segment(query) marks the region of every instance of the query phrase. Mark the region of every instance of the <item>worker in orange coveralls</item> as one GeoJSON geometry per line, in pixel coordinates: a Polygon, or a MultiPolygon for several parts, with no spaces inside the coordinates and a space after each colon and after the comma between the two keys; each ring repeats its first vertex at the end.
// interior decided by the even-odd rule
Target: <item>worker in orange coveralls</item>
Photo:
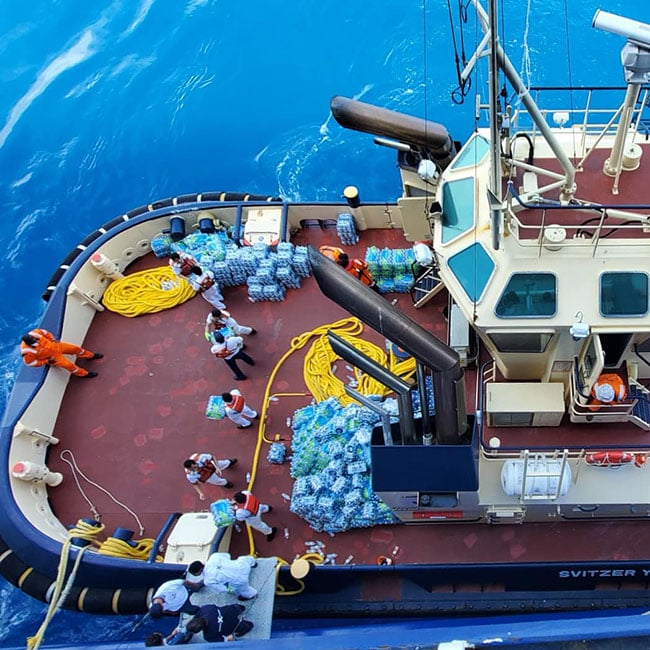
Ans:
{"type": "Polygon", "coordinates": [[[592,397],[589,404],[590,410],[597,410],[601,405],[624,401],[627,397],[627,388],[624,381],[621,376],[615,373],[602,373],[592,388],[592,397]]]}
{"type": "Polygon", "coordinates": [[[22,337],[21,350],[22,359],[27,366],[38,367],[45,365],[56,366],[63,368],[76,376],[83,378],[91,378],[97,376],[96,372],[89,371],[80,367],[64,356],[68,354],[87,359],[100,359],[104,355],[100,353],[95,353],[73,344],[56,340],[52,333],[41,328],[32,330],[22,337]]]}
{"type": "Polygon", "coordinates": [[[348,254],[338,247],[326,246],[321,246],[319,250],[324,255],[335,262],[351,275],[359,280],[365,285],[378,292],[378,288],[368,268],[368,264],[364,260],[357,258],[350,260],[348,254]]]}

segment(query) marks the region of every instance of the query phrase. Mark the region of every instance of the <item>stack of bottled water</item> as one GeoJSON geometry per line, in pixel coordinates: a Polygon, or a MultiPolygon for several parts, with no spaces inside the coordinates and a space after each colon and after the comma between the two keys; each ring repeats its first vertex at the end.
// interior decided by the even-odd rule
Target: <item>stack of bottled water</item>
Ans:
{"type": "Polygon", "coordinates": [[[286,289],[301,288],[301,278],[308,277],[311,273],[306,247],[296,247],[290,242],[280,242],[274,250],[263,242],[257,242],[250,246],[238,247],[224,229],[213,233],[193,232],[178,242],[173,243],[169,234],[161,234],[152,240],[152,248],[158,257],[168,256],[172,251],[185,252],[191,255],[204,270],[209,269],[215,274],[215,278],[221,287],[247,285],[250,300],[254,302],[261,301],[284,301],[286,289]]]}
{"type": "Polygon", "coordinates": [[[355,404],[344,407],[334,397],[317,404],[312,404],[296,412],[293,419],[294,434],[292,444],[291,474],[295,479],[291,504],[291,511],[304,518],[315,530],[335,533],[358,527],[364,527],[397,522],[396,518],[390,509],[377,497],[372,489],[370,470],[370,444],[373,426],[379,422],[378,416],[371,410],[355,404]]]}
{"type": "Polygon", "coordinates": [[[338,215],[336,226],[337,233],[343,245],[355,245],[359,242],[359,237],[357,232],[356,225],[353,215],[349,213],[342,213],[338,215]]]}
{"type": "Polygon", "coordinates": [[[297,275],[302,278],[310,277],[311,273],[311,269],[308,257],[308,250],[306,246],[296,246],[291,264],[292,268],[297,275]]]}
{"type": "Polygon", "coordinates": [[[276,441],[271,443],[267,456],[267,462],[274,464],[282,464],[286,457],[286,445],[282,442],[276,441]]]}
{"type": "Polygon", "coordinates": [[[375,280],[381,293],[409,293],[414,281],[412,270],[412,263],[416,261],[413,249],[399,249],[379,248],[372,246],[367,249],[365,260],[368,265],[368,269],[375,280]]]}
{"type": "Polygon", "coordinates": [[[173,241],[168,233],[162,233],[152,238],[151,243],[152,251],[156,257],[160,258],[169,256],[172,251],[172,247],[173,241]]]}

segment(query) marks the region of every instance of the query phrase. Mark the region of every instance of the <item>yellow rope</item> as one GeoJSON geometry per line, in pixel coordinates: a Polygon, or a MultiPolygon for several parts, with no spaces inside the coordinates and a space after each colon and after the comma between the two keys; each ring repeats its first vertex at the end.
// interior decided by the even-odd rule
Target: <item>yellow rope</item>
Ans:
{"type": "Polygon", "coordinates": [[[71,538],[68,538],[63,545],[54,589],[45,618],[35,635],[27,638],[27,650],[37,650],[40,646],[44,638],[45,633],[50,622],[66,598],[74,582],[79,565],[84,552],[90,547],[82,547],[78,551],[74,566],[64,588],[64,581],[71,545],[71,538]]]}
{"type": "MultiPolygon", "coordinates": [[[[98,554],[129,559],[147,560],[153,547],[155,540],[151,538],[145,538],[138,540],[134,540],[136,546],[132,546],[125,541],[113,537],[109,537],[99,546],[98,554]]],[[[156,562],[163,562],[163,556],[157,555],[156,562]]]]}
{"type": "MultiPolygon", "coordinates": [[[[281,566],[290,566],[288,562],[282,558],[278,558],[278,562],[276,565],[276,590],[275,594],[279,596],[291,596],[296,595],[304,591],[305,586],[303,581],[297,578],[292,578],[298,583],[299,587],[293,590],[287,590],[279,581],[279,574],[281,566]]],[[[314,564],[320,564],[323,562],[323,558],[320,554],[314,553],[307,553],[299,557],[300,559],[309,561],[314,564]]]]}
{"type": "Polygon", "coordinates": [[[187,281],[176,276],[170,266],[165,266],[134,273],[123,278],[112,282],[107,288],[103,297],[103,304],[108,309],[128,317],[134,317],[142,314],[158,312],[173,307],[186,301],[194,296],[195,292],[187,281]]]}
{"type": "Polygon", "coordinates": [[[104,524],[93,525],[82,520],[78,520],[74,527],[69,530],[69,535],[71,539],[73,538],[82,539],[98,547],[102,544],[96,539],[99,533],[103,531],[105,528],[104,524]]]}

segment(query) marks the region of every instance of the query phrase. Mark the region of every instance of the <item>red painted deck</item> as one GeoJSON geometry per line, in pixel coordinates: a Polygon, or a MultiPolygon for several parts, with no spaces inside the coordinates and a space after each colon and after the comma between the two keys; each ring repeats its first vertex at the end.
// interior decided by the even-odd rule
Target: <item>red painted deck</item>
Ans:
{"type": "MultiPolygon", "coordinates": [[[[87,348],[105,353],[103,360],[90,362],[100,376],[89,380],[72,380],[54,433],[62,442],[50,450],[49,468],[63,473],[68,490],[51,489],[52,506],[62,522],[71,524],[92,514],[81,494],[73,489],[70,469],[58,454],[70,446],[81,471],[138,514],[146,529],[141,536],[135,519],[96,488],[81,480],[83,488],[100,513],[108,535],[118,526],[136,531],[135,537],[155,537],[169,513],[206,510],[210,501],[201,501],[185,478],[182,463],[191,452],[210,452],[221,458],[238,457],[238,465],[224,473],[235,485],[232,490],[206,485],[209,500],[217,500],[246,487],[246,473],[252,472],[259,433],[257,427],[240,431],[230,420],[212,421],[203,415],[208,397],[237,386],[251,405],[260,410],[269,377],[295,335],[346,317],[345,311],[321,295],[313,278],[308,278],[299,290],[288,290],[285,302],[249,302],[245,287],[223,290],[227,307],[240,323],[257,328],[257,335],[247,337],[247,352],[257,361],[254,368],[241,364],[249,379],[235,383],[226,364],[212,356],[202,333],[209,306],[200,296],[167,312],[129,319],[107,311],[98,315],[86,341],[87,348]]],[[[252,490],[275,510],[264,518],[279,530],[276,539],[269,544],[260,533],[253,533],[256,550],[261,556],[276,555],[287,560],[305,552],[304,540],[323,540],[326,553],[338,552],[338,564],[352,553],[355,563],[375,564],[377,555],[389,554],[398,545],[397,563],[460,563],[630,559],[647,557],[647,523],[625,521],[560,523],[497,527],[467,524],[397,525],[350,531],[333,537],[313,532],[305,522],[290,512],[280,493],[293,491],[288,462],[271,466],[266,459],[269,444],[262,441],[252,490]],[[284,539],[283,528],[289,529],[289,540],[284,539]]],[[[286,418],[309,401],[302,378],[302,352],[290,355],[277,373],[269,392],[279,398],[270,405],[263,430],[267,441],[278,435],[289,444],[291,434],[286,418]]],[[[441,314],[448,298],[442,294],[419,311],[414,309],[408,294],[386,296],[440,338],[446,340],[446,326],[441,314]]],[[[369,245],[405,248],[398,231],[363,232],[360,244],[349,251],[362,257],[369,245]]],[[[309,230],[299,234],[294,243],[338,243],[335,230],[309,230]]],[[[249,551],[246,532],[233,533],[231,549],[235,556],[249,551]]],[[[150,255],[128,270],[166,264],[150,255]]],[[[475,377],[467,372],[468,409],[472,411],[475,377]]],[[[365,337],[383,346],[383,342],[376,333],[366,328],[365,337]]]]}

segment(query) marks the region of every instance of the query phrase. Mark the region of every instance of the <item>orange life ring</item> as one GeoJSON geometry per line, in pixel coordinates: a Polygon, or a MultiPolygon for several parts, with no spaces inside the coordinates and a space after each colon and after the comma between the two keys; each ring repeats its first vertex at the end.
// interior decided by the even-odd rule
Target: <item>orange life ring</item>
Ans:
{"type": "Polygon", "coordinates": [[[592,466],[616,468],[634,462],[635,467],[642,467],[646,462],[646,456],[643,454],[634,454],[630,452],[618,451],[603,451],[586,454],[585,458],[586,462],[592,466]]]}

